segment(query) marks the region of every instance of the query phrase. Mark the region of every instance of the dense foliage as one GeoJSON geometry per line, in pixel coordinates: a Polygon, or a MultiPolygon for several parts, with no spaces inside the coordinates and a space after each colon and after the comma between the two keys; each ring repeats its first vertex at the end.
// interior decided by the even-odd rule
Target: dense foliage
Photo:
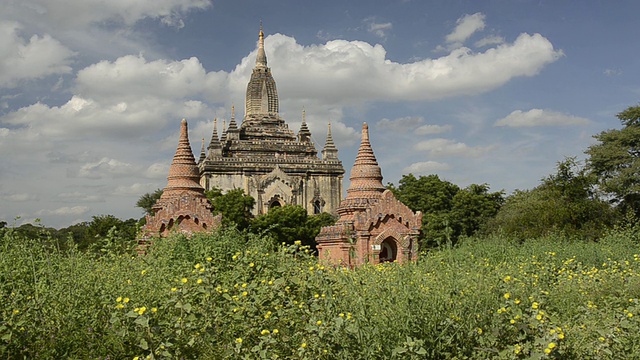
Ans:
{"type": "Polygon", "coordinates": [[[136,207],[143,209],[145,213],[149,215],[153,214],[153,207],[158,200],[159,200],[163,193],[163,189],[157,189],[151,193],[146,193],[141,196],[136,203],[136,207]]]}
{"type": "Polygon", "coordinates": [[[502,192],[489,192],[489,186],[485,184],[473,184],[463,189],[452,183],[441,179],[437,175],[421,176],[417,179],[413,174],[403,175],[397,187],[390,183],[388,187],[398,199],[414,211],[420,211],[424,214],[421,228],[423,244],[430,247],[443,244],[455,244],[461,236],[471,236],[481,229],[489,218],[493,218],[504,201],[502,192]]]}
{"type": "Polygon", "coordinates": [[[531,190],[517,191],[510,195],[495,217],[488,221],[487,231],[495,233],[502,233],[522,239],[544,236],[554,233],[561,233],[567,236],[572,236],[585,239],[597,239],[619,219],[619,214],[605,201],[600,198],[595,188],[596,178],[590,174],[573,158],[568,158],[557,164],[557,172],[543,179],[540,185],[531,190]]]}
{"type": "Polygon", "coordinates": [[[269,239],[231,230],[189,239],[179,236],[157,240],[145,257],[115,253],[106,243],[101,256],[74,250],[64,251],[18,235],[10,229],[0,243],[0,358],[87,358],[148,359],[193,358],[396,359],[419,358],[515,359],[576,358],[637,358],[640,354],[640,249],[636,229],[621,229],[602,238],[600,242],[571,242],[559,237],[547,237],[519,243],[498,237],[472,241],[467,239],[457,247],[433,251],[423,255],[418,263],[371,265],[351,270],[323,267],[299,245],[279,246],[269,239]]]}
{"type": "Polygon", "coordinates": [[[635,216],[640,216],[640,170],[640,106],[631,106],[617,115],[623,126],[622,130],[611,129],[594,136],[599,142],[589,147],[586,153],[589,157],[588,162],[589,168],[598,178],[601,189],[611,195],[612,199],[624,211],[633,211],[635,216]]]}
{"type": "Polygon", "coordinates": [[[219,189],[215,188],[206,192],[206,195],[213,206],[213,210],[214,214],[222,214],[222,224],[225,226],[235,226],[239,229],[245,229],[249,227],[252,217],[251,212],[255,204],[255,199],[248,195],[246,195],[242,189],[236,189],[230,190],[223,194],[219,189]]]}
{"type": "MultiPolygon", "coordinates": [[[[35,224],[26,223],[17,227],[14,226],[10,227],[13,234],[22,237],[37,240],[42,243],[64,250],[74,247],[81,251],[98,251],[108,241],[118,248],[122,251],[134,244],[139,225],[135,219],[121,220],[112,215],[99,215],[92,217],[92,221],[86,222],[81,222],[59,230],[42,225],[39,219],[35,220],[35,224]]],[[[0,222],[0,236],[9,229],[6,222],[0,222]]]]}
{"type": "Polygon", "coordinates": [[[251,231],[256,234],[271,236],[276,239],[287,244],[294,244],[295,241],[299,241],[304,245],[309,246],[312,250],[316,250],[316,243],[315,239],[320,231],[321,227],[334,224],[336,220],[333,216],[327,213],[323,213],[309,216],[304,208],[296,205],[292,206],[275,207],[265,214],[259,216],[252,220],[251,225],[251,231]]]}

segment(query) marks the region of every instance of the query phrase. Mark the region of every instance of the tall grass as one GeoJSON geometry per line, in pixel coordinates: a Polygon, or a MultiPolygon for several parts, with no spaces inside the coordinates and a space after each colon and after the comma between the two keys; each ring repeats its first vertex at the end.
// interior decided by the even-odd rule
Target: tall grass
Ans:
{"type": "Polygon", "coordinates": [[[280,246],[273,240],[231,230],[188,238],[180,236],[156,240],[147,255],[122,254],[106,245],[101,256],[74,250],[64,251],[7,233],[0,244],[0,349],[1,358],[108,358],[112,359],[175,358],[284,358],[317,359],[468,358],[472,359],[577,358],[593,359],[639,357],[640,250],[635,232],[623,228],[604,237],[599,243],[572,241],[555,235],[520,243],[501,237],[468,239],[455,248],[431,251],[414,264],[369,265],[350,270],[322,266],[302,245],[280,246]]]}

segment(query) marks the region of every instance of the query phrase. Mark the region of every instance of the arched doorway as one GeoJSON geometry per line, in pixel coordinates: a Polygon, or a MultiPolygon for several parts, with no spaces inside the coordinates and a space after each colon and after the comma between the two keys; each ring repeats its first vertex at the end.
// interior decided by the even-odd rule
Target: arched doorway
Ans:
{"type": "Polygon", "coordinates": [[[278,199],[274,199],[269,205],[269,209],[272,209],[277,207],[281,207],[282,205],[278,199]]]}
{"type": "Polygon", "coordinates": [[[392,238],[386,238],[380,245],[379,261],[380,263],[389,262],[394,262],[397,258],[397,248],[396,241],[392,238]]]}

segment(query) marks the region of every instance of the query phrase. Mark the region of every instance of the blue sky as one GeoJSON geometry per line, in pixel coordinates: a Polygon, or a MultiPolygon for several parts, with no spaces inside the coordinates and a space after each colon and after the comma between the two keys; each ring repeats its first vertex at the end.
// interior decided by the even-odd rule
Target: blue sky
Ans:
{"type": "Polygon", "coordinates": [[[318,150],[323,147],[328,122],[347,173],[354,161],[363,121],[370,125],[371,141],[386,182],[396,183],[404,174],[437,175],[462,187],[475,183],[488,183],[492,191],[534,188],[565,156],[584,158],[583,151],[594,142],[592,136],[606,129],[621,127],[615,115],[640,99],[639,41],[636,15],[640,10],[638,1],[409,1],[264,1],[154,0],[124,1],[76,0],[7,0],[0,5],[0,220],[19,224],[40,218],[46,226],[62,227],[106,213],[125,219],[143,215],[134,205],[140,195],[165,186],[168,167],[176,147],[181,118],[189,120],[191,145],[198,157],[202,138],[210,139],[214,118],[228,121],[233,104],[238,118],[242,118],[245,87],[254,63],[259,23],[264,22],[266,54],[278,87],[281,115],[295,132],[299,129],[303,107],[318,150]]]}

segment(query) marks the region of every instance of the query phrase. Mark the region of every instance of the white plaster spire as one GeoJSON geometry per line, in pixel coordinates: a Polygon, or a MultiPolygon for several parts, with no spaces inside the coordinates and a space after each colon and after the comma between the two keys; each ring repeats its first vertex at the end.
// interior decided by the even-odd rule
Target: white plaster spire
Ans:
{"type": "Polygon", "coordinates": [[[267,59],[264,47],[264,34],[262,25],[262,21],[260,24],[259,39],[259,44],[258,51],[256,59],[256,67],[267,67],[267,59]]]}

